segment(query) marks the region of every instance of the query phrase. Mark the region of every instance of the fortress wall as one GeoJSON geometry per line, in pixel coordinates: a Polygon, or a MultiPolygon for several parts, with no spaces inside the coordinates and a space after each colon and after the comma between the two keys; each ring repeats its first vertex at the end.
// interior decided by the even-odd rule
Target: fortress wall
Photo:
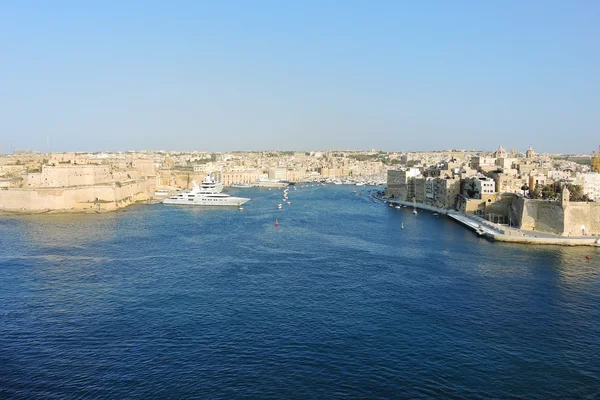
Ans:
{"type": "Polygon", "coordinates": [[[148,186],[146,180],[140,179],[122,183],[121,187],[110,185],[106,185],[60,188],[14,189],[0,190],[0,210],[25,212],[50,210],[57,211],[97,209],[111,210],[131,204],[137,201],[148,199],[147,190],[152,190],[153,184],[151,179],[148,186]]]}
{"type": "Polygon", "coordinates": [[[38,191],[31,189],[10,189],[6,190],[0,190],[0,210],[23,211],[39,211],[49,209],[63,209],[67,208],[65,202],[64,189],[47,190],[43,191],[38,191]]]}
{"type": "Polygon", "coordinates": [[[562,234],[564,231],[564,212],[559,202],[551,202],[543,200],[537,200],[525,199],[520,197],[513,203],[515,208],[518,221],[521,229],[528,230],[535,230],[557,234],[562,234]]]}
{"type": "MultiPolygon", "coordinates": [[[[114,197],[116,201],[121,201],[125,199],[134,197],[138,200],[144,200],[148,199],[147,193],[149,192],[148,187],[146,180],[136,180],[123,183],[121,187],[114,187],[114,197]]],[[[152,184],[151,180],[149,180],[148,184],[152,184]]]]}
{"type": "Polygon", "coordinates": [[[510,209],[513,202],[516,196],[510,193],[503,193],[496,196],[495,200],[492,202],[485,202],[485,214],[491,214],[500,215],[506,218],[508,218],[510,214],[510,209]]]}
{"type": "Polygon", "coordinates": [[[586,229],[586,233],[590,235],[600,235],[600,203],[588,203],[580,202],[576,203],[570,202],[565,211],[565,219],[564,223],[565,229],[565,235],[571,234],[577,236],[581,235],[581,226],[584,225],[586,229]]]}

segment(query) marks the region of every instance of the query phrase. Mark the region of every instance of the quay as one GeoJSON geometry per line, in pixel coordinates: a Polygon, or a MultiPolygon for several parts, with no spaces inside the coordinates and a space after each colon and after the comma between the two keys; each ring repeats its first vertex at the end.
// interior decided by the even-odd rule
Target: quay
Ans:
{"type": "Polygon", "coordinates": [[[567,237],[555,235],[548,233],[522,230],[517,228],[504,226],[496,224],[477,216],[465,214],[452,210],[447,210],[419,203],[415,203],[394,199],[390,199],[374,194],[373,197],[381,201],[395,205],[402,205],[436,213],[447,216],[458,223],[473,231],[478,235],[490,241],[537,245],[585,246],[600,247],[600,236],[573,236],[567,237]]]}

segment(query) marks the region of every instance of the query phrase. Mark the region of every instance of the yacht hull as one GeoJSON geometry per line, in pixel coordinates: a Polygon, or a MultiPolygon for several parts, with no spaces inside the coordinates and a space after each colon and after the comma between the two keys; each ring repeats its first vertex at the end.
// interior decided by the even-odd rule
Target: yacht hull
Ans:
{"type": "Polygon", "coordinates": [[[236,197],[218,198],[201,198],[197,197],[192,199],[187,198],[175,199],[165,199],[162,204],[179,205],[209,206],[239,206],[245,203],[251,199],[247,198],[236,197]]]}

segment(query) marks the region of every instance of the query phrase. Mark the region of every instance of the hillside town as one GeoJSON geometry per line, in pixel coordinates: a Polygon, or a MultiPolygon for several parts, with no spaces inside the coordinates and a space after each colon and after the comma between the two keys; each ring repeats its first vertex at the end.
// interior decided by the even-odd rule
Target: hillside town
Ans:
{"type": "Polygon", "coordinates": [[[77,153],[43,153],[18,150],[0,157],[0,210],[14,212],[78,211],[97,212],[116,210],[134,203],[153,199],[163,193],[171,193],[190,187],[192,181],[200,181],[208,175],[225,186],[266,186],[305,182],[341,183],[364,185],[387,185],[384,193],[386,198],[417,203],[477,216],[497,224],[563,235],[579,233],[581,226],[585,226],[588,234],[600,234],[600,222],[595,210],[600,203],[600,167],[597,153],[582,155],[537,154],[531,146],[524,151],[507,150],[501,144],[495,152],[473,151],[457,149],[429,152],[336,151],[293,152],[289,151],[237,152],[210,152],[144,151],[77,153]]]}
{"type": "Polygon", "coordinates": [[[448,210],[455,210],[466,215],[479,216],[481,221],[490,221],[495,229],[501,228],[503,233],[510,232],[510,228],[516,227],[526,231],[543,232],[562,236],[595,235],[600,234],[600,171],[600,160],[596,152],[588,157],[567,157],[563,155],[537,154],[531,146],[523,154],[513,150],[507,151],[501,144],[497,150],[490,154],[451,153],[445,160],[424,162],[423,157],[410,160],[402,158],[403,167],[389,170],[387,176],[386,198],[412,202],[448,210]]]}

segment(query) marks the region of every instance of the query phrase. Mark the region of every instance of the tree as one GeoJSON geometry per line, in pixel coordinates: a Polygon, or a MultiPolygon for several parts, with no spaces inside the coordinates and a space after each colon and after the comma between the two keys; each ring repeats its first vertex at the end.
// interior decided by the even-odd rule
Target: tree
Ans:
{"type": "Polygon", "coordinates": [[[476,196],[477,192],[477,191],[474,179],[470,181],[469,185],[466,190],[468,197],[473,198],[476,196]]]}
{"type": "Polygon", "coordinates": [[[570,193],[570,198],[569,200],[573,202],[578,202],[585,201],[583,191],[583,187],[580,185],[570,184],[566,184],[566,186],[570,193]]]}
{"type": "Polygon", "coordinates": [[[543,199],[549,199],[553,198],[555,194],[554,187],[551,185],[544,185],[541,190],[541,194],[543,199]]]}
{"type": "Polygon", "coordinates": [[[536,184],[533,190],[534,191],[530,191],[530,198],[535,199],[537,199],[541,197],[541,192],[540,185],[538,184],[536,184]]]}

